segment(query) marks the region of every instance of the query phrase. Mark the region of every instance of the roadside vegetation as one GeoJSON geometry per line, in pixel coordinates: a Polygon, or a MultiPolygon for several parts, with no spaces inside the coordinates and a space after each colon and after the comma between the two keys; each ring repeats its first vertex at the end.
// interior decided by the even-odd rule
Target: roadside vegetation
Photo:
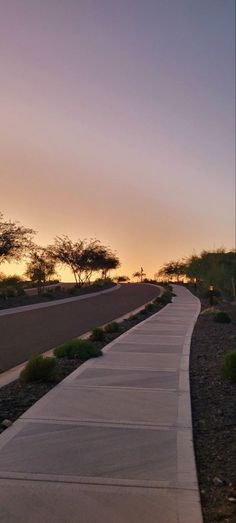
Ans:
{"type": "Polygon", "coordinates": [[[194,290],[198,292],[202,297],[216,299],[220,296],[230,301],[235,300],[236,278],[236,254],[235,249],[227,252],[222,248],[212,252],[208,251],[204,251],[199,255],[193,255],[181,261],[172,261],[164,265],[157,274],[158,278],[168,279],[168,281],[184,282],[188,281],[194,285],[194,290]]]}
{"type": "Polygon", "coordinates": [[[58,236],[54,239],[54,243],[45,247],[41,247],[34,242],[35,233],[33,229],[27,228],[15,222],[5,220],[0,212],[0,264],[13,261],[24,261],[26,265],[24,277],[14,275],[9,277],[0,272],[0,308],[36,303],[41,301],[79,295],[81,288],[85,286],[87,292],[93,292],[88,287],[102,288],[112,284],[109,275],[112,270],[119,268],[120,262],[117,253],[101,243],[98,239],[80,239],[74,242],[67,236],[58,236]],[[76,285],[68,290],[59,285],[49,290],[47,286],[55,281],[59,283],[58,272],[63,267],[69,267],[76,285]],[[30,296],[27,290],[30,286],[36,288],[40,300],[30,296]]]}

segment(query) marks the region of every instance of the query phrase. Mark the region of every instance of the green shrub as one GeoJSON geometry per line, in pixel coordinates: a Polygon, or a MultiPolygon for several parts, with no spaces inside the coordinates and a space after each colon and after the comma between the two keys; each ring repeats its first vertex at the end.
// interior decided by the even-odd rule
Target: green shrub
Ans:
{"type": "Polygon", "coordinates": [[[53,293],[53,290],[47,290],[49,291],[45,291],[43,294],[43,298],[44,297],[48,299],[52,299],[51,300],[55,299],[55,297],[53,293]]]}
{"type": "Polygon", "coordinates": [[[139,314],[146,315],[147,312],[145,308],[143,309],[139,312],[139,314]]]}
{"type": "Polygon", "coordinates": [[[131,315],[128,319],[127,317],[127,321],[137,321],[139,319],[139,315],[137,314],[133,314],[135,315],[131,315]]]}
{"type": "Polygon", "coordinates": [[[6,293],[7,298],[12,298],[16,296],[16,291],[12,288],[7,288],[6,293]]]}
{"type": "Polygon", "coordinates": [[[162,305],[165,305],[172,302],[172,298],[173,294],[171,291],[165,291],[162,296],[158,297],[155,299],[155,303],[162,305]]]}
{"type": "Polygon", "coordinates": [[[119,323],[115,322],[110,322],[112,323],[107,324],[104,329],[106,333],[115,333],[120,331],[120,327],[119,323]]]}
{"type": "Polygon", "coordinates": [[[66,357],[69,359],[78,358],[82,361],[86,361],[92,357],[97,357],[102,355],[101,350],[96,348],[89,340],[83,340],[77,339],[79,340],[72,340],[68,342],[61,345],[54,349],[54,354],[57,358],[61,358],[66,357]]]}
{"type": "Polygon", "coordinates": [[[105,333],[103,329],[99,327],[93,329],[91,334],[90,336],[90,340],[93,341],[104,341],[105,339],[105,333]]]}
{"type": "Polygon", "coordinates": [[[214,316],[214,321],[220,323],[230,323],[231,321],[231,319],[227,312],[221,311],[219,312],[217,312],[214,316]]]}
{"type": "Polygon", "coordinates": [[[233,350],[233,351],[227,354],[223,362],[222,369],[223,374],[226,379],[228,379],[233,382],[236,382],[236,350],[233,350]]]}
{"type": "Polygon", "coordinates": [[[53,357],[44,357],[41,355],[35,355],[30,358],[20,375],[20,379],[24,382],[42,381],[41,382],[55,381],[56,377],[56,373],[55,369],[56,365],[56,359],[53,357]]]}
{"type": "Polygon", "coordinates": [[[70,288],[68,289],[68,293],[72,296],[75,296],[77,293],[77,288],[75,287],[70,288]]]}
{"type": "Polygon", "coordinates": [[[150,303],[146,305],[145,310],[148,312],[154,312],[156,309],[155,305],[153,304],[155,303],[150,303]]]}

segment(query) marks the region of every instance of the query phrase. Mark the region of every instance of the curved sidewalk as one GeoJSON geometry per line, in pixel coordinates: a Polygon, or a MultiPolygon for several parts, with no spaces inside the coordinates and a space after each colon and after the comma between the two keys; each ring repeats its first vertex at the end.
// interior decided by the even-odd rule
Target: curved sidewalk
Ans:
{"type": "Polygon", "coordinates": [[[202,523],[193,451],[188,364],[192,331],[200,309],[199,301],[184,288],[177,285],[175,289],[177,297],[165,308],[118,338],[105,348],[103,357],[89,361],[69,376],[25,413],[17,422],[0,437],[0,505],[4,523],[198,523],[202,523]]]}

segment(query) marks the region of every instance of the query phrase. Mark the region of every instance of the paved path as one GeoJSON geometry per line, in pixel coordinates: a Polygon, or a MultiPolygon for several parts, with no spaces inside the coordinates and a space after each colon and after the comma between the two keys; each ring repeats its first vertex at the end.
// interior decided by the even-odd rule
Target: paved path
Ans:
{"type": "Polygon", "coordinates": [[[27,311],[0,311],[0,337],[1,341],[0,360],[0,373],[25,361],[33,354],[44,352],[53,348],[57,345],[80,335],[99,325],[105,324],[155,298],[159,293],[159,288],[148,284],[126,284],[115,290],[110,290],[98,295],[88,295],[61,301],[56,306],[54,301],[47,305],[39,303],[37,307],[31,305],[27,311]]]}
{"type": "Polygon", "coordinates": [[[202,523],[193,453],[188,371],[189,350],[192,330],[200,309],[198,300],[182,287],[176,287],[177,298],[161,311],[121,336],[109,345],[101,358],[87,362],[38,402],[17,422],[0,437],[0,503],[3,523],[202,523]]]}

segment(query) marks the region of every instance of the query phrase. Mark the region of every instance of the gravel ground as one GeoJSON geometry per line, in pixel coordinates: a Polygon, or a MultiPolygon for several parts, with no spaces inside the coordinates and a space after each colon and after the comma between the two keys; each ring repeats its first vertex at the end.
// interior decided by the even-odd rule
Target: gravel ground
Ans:
{"type": "MultiPolygon", "coordinates": [[[[212,316],[206,315],[200,315],[195,327],[192,339],[190,365],[190,373],[195,451],[204,521],[204,523],[216,523],[220,522],[231,523],[236,523],[236,411],[235,407],[236,385],[229,382],[222,377],[221,366],[225,355],[236,347],[236,339],[235,320],[229,324],[222,324],[214,322],[212,316]]],[[[235,307],[223,302],[216,305],[217,309],[224,310],[234,317],[235,307]]],[[[202,310],[209,306],[206,300],[202,300],[202,310]]]]}

